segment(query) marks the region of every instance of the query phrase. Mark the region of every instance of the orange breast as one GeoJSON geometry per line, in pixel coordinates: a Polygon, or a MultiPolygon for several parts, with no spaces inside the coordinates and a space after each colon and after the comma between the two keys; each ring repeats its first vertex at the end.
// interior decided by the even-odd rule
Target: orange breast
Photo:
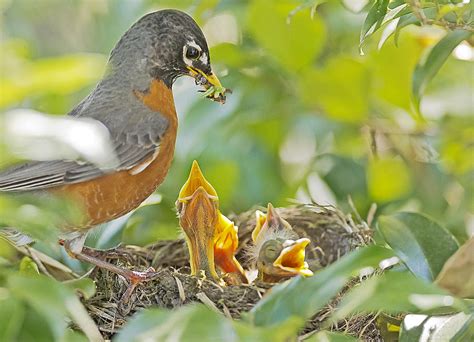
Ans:
{"type": "Polygon", "coordinates": [[[152,110],[159,112],[169,120],[169,126],[160,143],[159,152],[153,161],[141,172],[134,174],[129,170],[121,171],[84,182],[62,186],[54,191],[54,193],[72,198],[82,205],[87,216],[82,226],[73,228],[87,228],[119,217],[138,207],[146,198],[150,196],[163,181],[170,167],[174,152],[177,129],[177,120],[172,91],[160,81],[153,81],[147,94],[136,93],[137,97],[152,110]]]}

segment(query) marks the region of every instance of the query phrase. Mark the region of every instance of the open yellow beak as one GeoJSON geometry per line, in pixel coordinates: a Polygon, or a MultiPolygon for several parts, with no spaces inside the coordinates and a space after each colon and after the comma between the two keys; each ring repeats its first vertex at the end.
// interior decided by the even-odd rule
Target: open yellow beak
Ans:
{"type": "Polygon", "coordinates": [[[242,267],[235,257],[234,255],[238,247],[238,229],[233,222],[219,212],[219,218],[216,227],[216,233],[214,241],[214,259],[215,263],[224,273],[235,274],[240,283],[248,283],[245,273],[242,267]]]}
{"type": "Polygon", "coordinates": [[[197,77],[201,76],[205,78],[209,84],[215,87],[219,87],[222,88],[222,85],[220,81],[217,77],[213,72],[209,75],[208,75],[199,69],[195,68],[191,66],[187,66],[188,69],[191,77],[197,79],[197,77]]]}
{"type": "Polygon", "coordinates": [[[206,276],[211,277],[217,280],[218,276],[215,270],[214,261],[214,251],[213,244],[215,233],[215,227],[218,220],[218,212],[216,202],[211,195],[210,197],[204,188],[201,186],[186,200],[185,205],[179,214],[180,225],[185,234],[190,257],[191,275],[197,275],[203,272],[206,276]]]}
{"type": "Polygon", "coordinates": [[[181,190],[179,194],[177,203],[180,225],[186,235],[186,239],[190,256],[191,274],[196,275],[202,271],[208,276],[218,279],[214,264],[214,247],[215,230],[218,220],[218,199],[216,191],[212,186],[204,177],[199,167],[198,163],[194,161],[188,178],[181,190]]]}
{"type": "Polygon", "coordinates": [[[280,254],[274,262],[273,265],[278,268],[287,272],[294,274],[300,274],[304,276],[312,276],[313,272],[309,268],[307,262],[305,262],[305,248],[310,242],[310,240],[306,238],[302,238],[297,240],[288,240],[284,242],[283,247],[284,247],[280,254]]]}
{"type": "Polygon", "coordinates": [[[213,196],[217,200],[218,198],[217,193],[210,183],[205,179],[199,166],[197,161],[194,159],[189,176],[187,180],[181,189],[178,197],[178,201],[183,202],[189,199],[199,187],[203,187],[209,196],[213,196]]]}
{"type": "Polygon", "coordinates": [[[252,232],[252,241],[255,242],[257,241],[257,238],[261,231],[263,226],[264,225],[266,221],[267,215],[260,211],[261,210],[256,210],[255,214],[256,220],[256,224],[254,229],[252,232]]]}

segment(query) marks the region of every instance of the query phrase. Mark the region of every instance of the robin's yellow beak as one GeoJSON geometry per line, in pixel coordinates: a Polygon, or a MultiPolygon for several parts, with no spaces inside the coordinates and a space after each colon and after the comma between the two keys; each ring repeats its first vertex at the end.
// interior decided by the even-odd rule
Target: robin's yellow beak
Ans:
{"type": "Polygon", "coordinates": [[[202,271],[209,277],[218,279],[214,263],[214,240],[217,222],[219,218],[217,194],[214,189],[204,177],[196,161],[194,161],[188,179],[182,188],[179,195],[177,205],[180,225],[186,235],[186,239],[190,256],[191,274],[196,275],[202,271]]]}
{"type": "Polygon", "coordinates": [[[195,79],[196,84],[205,87],[204,96],[213,100],[214,101],[224,104],[226,100],[226,93],[231,93],[231,90],[223,87],[220,81],[214,73],[207,74],[201,70],[191,66],[186,66],[189,71],[189,75],[195,79]]]}
{"type": "Polygon", "coordinates": [[[313,272],[309,268],[307,262],[305,262],[305,248],[310,242],[310,240],[306,238],[302,238],[297,240],[288,240],[283,243],[283,248],[276,260],[273,262],[273,266],[279,269],[292,274],[295,275],[299,274],[305,276],[312,276],[313,272]]]}
{"type": "Polygon", "coordinates": [[[231,274],[235,276],[239,283],[248,283],[245,273],[242,267],[235,257],[235,253],[238,247],[238,229],[233,222],[219,212],[218,222],[216,228],[216,233],[214,241],[214,256],[215,264],[225,273],[231,274]]]}
{"type": "Polygon", "coordinates": [[[204,85],[204,84],[201,77],[202,77],[212,86],[217,87],[221,87],[222,89],[222,85],[220,81],[217,77],[212,71],[210,75],[208,75],[201,70],[197,68],[191,66],[187,66],[188,69],[191,77],[195,78],[198,84],[200,85],[204,85]]]}

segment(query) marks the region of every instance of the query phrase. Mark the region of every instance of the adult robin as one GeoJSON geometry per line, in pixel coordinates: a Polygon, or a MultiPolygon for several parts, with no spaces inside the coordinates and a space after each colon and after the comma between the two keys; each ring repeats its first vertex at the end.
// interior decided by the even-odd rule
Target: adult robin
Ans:
{"type": "Polygon", "coordinates": [[[111,52],[105,75],[92,92],[67,115],[80,118],[92,118],[102,123],[109,131],[118,162],[116,167],[104,171],[93,164],[70,160],[34,161],[22,164],[0,173],[0,191],[16,193],[31,192],[48,193],[69,198],[75,201],[84,209],[84,219],[79,225],[62,227],[69,232],[64,242],[65,249],[73,257],[107,269],[123,276],[134,284],[154,276],[154,272],[137,272],[120,268],[101,260],[94,251],[83,247],[87,233],[92,227],[119,217],[138,207],[163,181],[169,169],[173,157],[178,123],[172,91],[172,85],[177,78],[183,75],[193,76],[197,83],[209,90],[206,95],[222,103],[225,99],[225,91],[211,69],[209,50],[204,35],[196,23],[188,14],[175,10],[163,10],[148,14],[137,21],[121,38],[111,52]]]}

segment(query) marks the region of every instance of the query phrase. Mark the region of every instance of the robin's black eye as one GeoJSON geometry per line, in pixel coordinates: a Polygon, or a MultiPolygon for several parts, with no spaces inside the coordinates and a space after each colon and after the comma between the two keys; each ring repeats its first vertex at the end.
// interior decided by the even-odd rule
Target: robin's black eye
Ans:
{"type": "Polygon", "coordinates": [[[199,58],[200,55],[200,51],[196,48],[192,46],[189,46],[186,51],[186,57],[189,59],[194,59],[192,60],[199,58]]]}

